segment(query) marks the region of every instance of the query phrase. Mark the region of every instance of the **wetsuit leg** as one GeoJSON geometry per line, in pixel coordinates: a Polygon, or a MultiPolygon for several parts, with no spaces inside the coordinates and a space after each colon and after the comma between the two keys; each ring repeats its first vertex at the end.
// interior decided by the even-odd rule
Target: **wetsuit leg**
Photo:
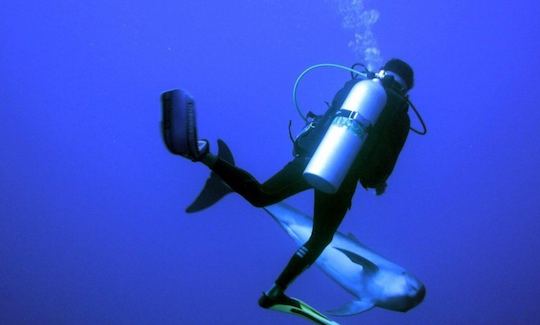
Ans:
{"type": "Polygon", "coordinates": [[[356,179],[350,177],[336,194],[329,194],[315,190],[315,201],[313,227],[311,235],[308,241],[296,251],[283,271],[275,282],[283,292],[288,287],[293,280],[312,264],[313,264],[327,246],[332,240],[334,235],[351,205],[351,201],[357,184],[356,179]]]}
{"type": "Polygon", "coordinates": [[[242,196],[249,202],[256,207],[262,207],[279,202],[286,198],[304,190],[310,188],[309,184],[305,181],[302,174],[308,162],[307,158],[295,158],[269,179],[261,185],[253,176],[246,171],[220,159],[210,168],[218,175],[236,192],[242,196]]]}

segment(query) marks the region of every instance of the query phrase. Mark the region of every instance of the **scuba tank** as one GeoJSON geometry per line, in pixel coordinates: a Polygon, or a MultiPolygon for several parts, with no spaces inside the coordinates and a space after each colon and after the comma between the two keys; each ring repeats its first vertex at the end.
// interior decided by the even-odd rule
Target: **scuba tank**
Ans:
{"type": "Polygon", "coordinates": [[[306,180],[313,187],[327,193],[336,193],[343,180],[350,169],[367,137],[371,128],[377,121],[387,102],[387,95],[380,78],[361,80],[353,86],[334,118],[303,173],[306,180]]]}

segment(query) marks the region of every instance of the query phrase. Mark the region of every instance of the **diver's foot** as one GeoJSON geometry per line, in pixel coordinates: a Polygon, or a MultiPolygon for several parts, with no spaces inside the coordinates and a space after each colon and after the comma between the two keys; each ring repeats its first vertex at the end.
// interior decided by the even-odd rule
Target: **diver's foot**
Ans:
{"type": "Polygon", "coordinates": [[[263,293],[258,302],[260,307],[267,309],[288,313],[303,317],[317,324],[328,325],[339,325],[338,323],[329,319],[324,315],[302,301],[286,296],[283,292],[275,296],[270,296],[263,292],[263,293]]]}
{"type": "Polygon", "coordinates": [[[174,154],[180,155],[195,161],[200,161],[209,151],[209,142],[206,140],[199,140],[197,135],[196,112],[194,99],[186,92],[180,89],[169,91],[162,94],[162,108],[163,112],[162,129],[163,138],[168,150],[174,154]]]}
{"type": "Polygon", "coordinates": [[[298,302],[294,299],[290,298],[283,293],[280,293],[274,296],[269,295],[264,291],[258,301],[259,306],[266,309],[274,309],[279,308],[280,305],[285,306],[299,307],[298,302]]]}

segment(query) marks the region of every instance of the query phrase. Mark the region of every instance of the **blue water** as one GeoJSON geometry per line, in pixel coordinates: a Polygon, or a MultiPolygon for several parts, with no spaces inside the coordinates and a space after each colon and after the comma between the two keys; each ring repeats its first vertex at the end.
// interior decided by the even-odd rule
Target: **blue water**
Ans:
{"type": "MultiPolygon", "coordinates": [[[[295,77],[310,64],[328,62],[350,65],[358,58],[349,46],[353,31],[342,27],[343,20],[335,1],[151,1],[54,1],[3,2],[0,17],[0,313],[0,324],[307,324],[305,320],[260,309],[256,303],[261,291],[268,288],[294,251],[294,243],[266,214],[233,195],[203,213],[188,215],[183,211],[200,190],[209,170],[169,154],[160,140],[160,92],[177,87],[187,88],[198,102],[199,133],[209,139],[225,138],[240,164],[262,180],[270,176],[292,157],[286,125],[291,118],[295,132],[302,126],[289,97],[295,77]]],[[[344,324],[528,324],[540,321],[537,310],[540,234],[538,111],[540,7],[535,1],[410,2],[412,1],[368,1],[365,7],[377,9],[381,17],[371,28],[382,58],[401,57],[410,63],[416,71],[416,86],[410,93],[428,124],[430,133],[425,137],[410,135],[383,197],[359,189],[341,230],[354,232],[369,247],[412,272],[427,285],[426,301],[406,314],[377,309],[340,321],[344,324]]],[[[289,293],[323,310],[343,304],[351,297],[316,268],[310,269],[290,287],[289,293]]],[[[321,112],[349,74],[330,70],[313,72],[300,87],[299,100],[305,108],[321,112]]],[[[311,211],[312,193],[306,192],[288,201],[306,211],[311,211]]]]}

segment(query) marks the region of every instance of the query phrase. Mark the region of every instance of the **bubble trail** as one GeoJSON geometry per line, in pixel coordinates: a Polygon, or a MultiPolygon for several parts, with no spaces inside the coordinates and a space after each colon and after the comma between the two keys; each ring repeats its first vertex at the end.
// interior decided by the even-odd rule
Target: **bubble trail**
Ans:
{"type": "Polygon", "coordinates": [[[379,68],[382,63],[382,57],[375,37],[372,28],[379,19],[379,11],[372,9],[366,9],[364,0],[331,0],[337,4],[338,11],[342,18],[342,27],[353,32],[353,39],[349,41],[348,46],[353,52],[356,58],[366,65],[371,70],[379,68]]]}

